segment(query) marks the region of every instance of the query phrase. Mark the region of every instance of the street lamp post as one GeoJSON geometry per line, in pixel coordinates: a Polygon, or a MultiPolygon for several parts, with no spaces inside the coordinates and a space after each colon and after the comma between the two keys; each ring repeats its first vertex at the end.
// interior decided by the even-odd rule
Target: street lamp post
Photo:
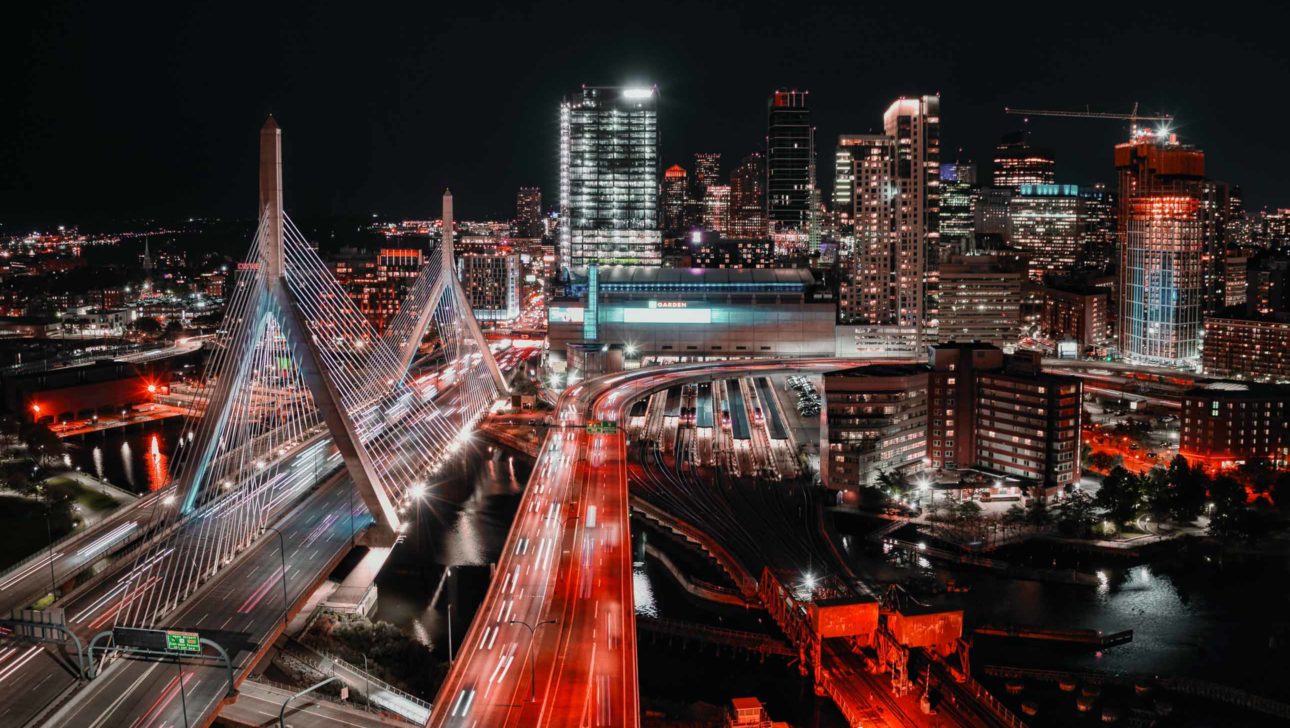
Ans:
{"type": "Polygon", "coordinates": [[[538,622],[534,625],[530,625],[527,621],[513,619],[508,623],[523,626],[529,630],[531,639],[530,660],[531,684],[531,697],[530,702],[536,702],[536,646],[534,642],[536,634],[536,629],[547,624],[554,624],[555,620],[548,619],[538,622]]]}
{"type": "Polygon", "coordinates": [[[365,691],[364,696],[366,702],[370,706],[371,702],[370,683],[370,674],[368,664],[368,656],[364,653],[359,653],[363,655],[364,663],[365,691]]]}
{"type": "Polygon", "coordinates": [[[288,624],[289,606],[289,601],[287,587],[287,576],[285,560],[285,540],[283,535],[279,528],[267,524],[266,528],[273,531],[277,534],[280,545],[280,552],[282,575],[282,584],[284,608],[283,619],[284,628],[288,624]]]}
{"type": "Polygon", "coordinates": [[[52,536],[51,507],[47,502],[44,513],[47,529],[47,534],[49,554],[49,560],[51,583],[51,598],[57,598],[57,591],[54,561],[54,541],[52,536]]]}

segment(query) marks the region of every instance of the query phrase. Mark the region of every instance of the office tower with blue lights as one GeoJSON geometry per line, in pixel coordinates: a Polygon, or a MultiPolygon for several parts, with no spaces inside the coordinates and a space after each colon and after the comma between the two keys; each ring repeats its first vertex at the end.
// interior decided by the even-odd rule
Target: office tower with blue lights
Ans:
{"type": "Polygon", "coordinates": [[[563,102],[560,109],[560,207],[559,264],[562,270],[593,264],[660,265],[661,259],[659,134],[657,114],[658,90],[652,87],[583,87],[563,102]]]}
{"type": "Polygon", "coordinates": [[[1115,147],[1115,162],[1120,182],[1119,212],[1121,241],[1119,275],[1119,344],[1122,355],[1134,362],[1177,367],[1195,365],[1199,362],[1203,317],[1204,282],[1203,259],[1206,225],[1203,215],[1204,171],[1204,152],[1180,144],[1174,135],[1158,134],[1147,131],[1115,147]]]}

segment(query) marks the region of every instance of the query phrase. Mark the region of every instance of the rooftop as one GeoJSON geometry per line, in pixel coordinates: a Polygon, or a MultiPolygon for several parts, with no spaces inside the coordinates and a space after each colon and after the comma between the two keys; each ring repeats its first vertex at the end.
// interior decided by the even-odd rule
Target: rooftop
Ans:
{"type": "MultiPolygon", "coordinates": [[[[688,284],[709,286],[766,285],[791,285],[805,287],[814,285],[815,279],[809,270],[792,268],[776,269],[686,268],[669,268],[649,266],[604,266],[599,269],[599,284],[602,288],[609,284],[623,286],[680,285],[688,284]]],[[[571,270],[571,275],[577,282],[585,282],[587,275],[587,267],[578,267],[571,270]]]]}

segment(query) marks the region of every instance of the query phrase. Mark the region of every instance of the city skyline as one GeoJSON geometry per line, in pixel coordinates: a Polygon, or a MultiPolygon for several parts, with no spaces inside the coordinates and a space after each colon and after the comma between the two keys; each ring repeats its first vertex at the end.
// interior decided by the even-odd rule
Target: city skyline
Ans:
{"type": "MultiPolygon", "coordinates": [[[[1228,122],[1210,94],[1253,98],[1259,79],[1287,62],[1262,52],[1251,37],[1277,23],[1242,24],[1241,34],[1196,30],[1148,11],[1149,27],[1124,10],[1121,26],[1139,29],[1107,38],[1102,24],[1033,16],[1025,23],[1002,15],[980,20],[949,9],[915,29],[925,35],[915,42],[902,17],[881,9],[806,11],[782,28],[743,18],[716,43],[689,44],[664,31],[675,22],[721,27],[722,12],[709,6],[644,18],[625,31],[614,13],[586,21],[604,41],[568,49],[551,47],[559,15],[536,5],[453,18],[365,17],[350,27],[326,7],[300,17],[301,27],[284,35],[291,54],[262,29],[248,31],[258,52],[230,57],[221,44],[240,20],[237,13],[165,12],[141,19],[57,6],[32,10],[30,37],[56,38],[58,42],[13,46],[15,73],[4,82],[18,112],[5,118],[0,149],[0,221],[9,226],[157,216],[238,216],[253,193],[239,184],[245,141],[233,131],[271,111],[295,131],[301,166],[289,206],[301,215],[410,214],[432,207],[440,189],[453,186],[468,218],[510,216],[517,186],[555,188],[556,166],[548,141],[558,129],[557,102],[577,85],[657,84],[660,92],[661,165],[692,163],[694,152],[719,152],[727,166],[764,147],[766,97],[778,87],[809,90],[818,144],[827,152],[838,134],[880,131],[874,121],[894,97],[941,93],[944,119],[943,160],[968,157],[984,166],[1000,137],[1021,125],[1003,106],[1128,111],[1137,100],[1144,110],[1173,113],[1182,139],[1210,149],[1212,176],[1241,185],[1250,210],[1285,206],[1290,197],[1276,170],[1290,163],[1271,135],[1247,134],[1228,122]],[[1126,44],[1148,42],[1181,50],[1150,77],[1114,72],[1126,44]],[[514,50],[499,61],[479,61],[469,52],[481,43],[514,50]],[[485,102],[486,116],[443,113],[444,105],[485,102]],[[984,48],[1012,42],[1015,61],[1001,62],[984,48]],[[740,53],[759,44],[774,50],[763,60],[740,53]]],[[[1114,181],[1110,150],[1127,132],[1122,123],[1037,120],[1030,123],[1036,145],[1057,149],[1057,182],[1074,184],[1114,181]]],[[[1283,101],[1262,95],[1267,118],[1277,118],[1283,101]]],[[[832,178],[828,154],[819,157],[818,180],[832,178]]],[[[266,24],[296,29],[296,20],[284,13],[266,24]]]]}

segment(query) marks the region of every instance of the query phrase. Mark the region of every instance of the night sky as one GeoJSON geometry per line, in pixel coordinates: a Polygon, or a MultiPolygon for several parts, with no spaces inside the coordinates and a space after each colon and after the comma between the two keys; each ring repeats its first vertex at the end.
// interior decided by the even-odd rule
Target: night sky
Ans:
{"type": "MultiPolygon", "coordinates": [[[[836,134],[874,131],[887,104],[897,96],[941,92],[944,154],[986,161],[998,136],[1021,123],[1002,114],[1003,106],[1127,111],[1137,99],[1144,110],[1173,112],[1183,139],[1207,150],[1210,176],[1242,185],[1249,208],[1290,206],[1290,146],[1284,139],[1290,59],[1285,38],[1290,12],[1281,9],[1242,10],[1236,3],[1211,4],[1198,16],[1188,4],[1029,2],[1015,7],[963,1],[938,11],[932,3],[676,2],[510,4],[421,2],[394,9],[383,3],[321,1],[301,4],[216,2],[189,9],[182,4],[17,2],[6,7],[0,57],[0,234],[27,226],[137,218],[254,215],[257,130],[270,111],[284,127],[287,207],[294,216],[369,214],[412,217],[436,215],[443,186],[454,190],[459,218],[510,217],[518,185],[540,183],[549,206],[555,203],[557,102],[580,84],[657,83],[660,89],[664,163],[691,166],[694,151],[721,151],[725,170],[764,142],[766,97],[777,85],[810,89],[816,121],[820,184],[828,199],[836,134]]],[[[1034,143],[1057,148],[1059,182],[1112,181],[1111,146],[1127,133],[1127,125],[1109,121],[1039,120],[1031,123],[1034,143]]]]}

